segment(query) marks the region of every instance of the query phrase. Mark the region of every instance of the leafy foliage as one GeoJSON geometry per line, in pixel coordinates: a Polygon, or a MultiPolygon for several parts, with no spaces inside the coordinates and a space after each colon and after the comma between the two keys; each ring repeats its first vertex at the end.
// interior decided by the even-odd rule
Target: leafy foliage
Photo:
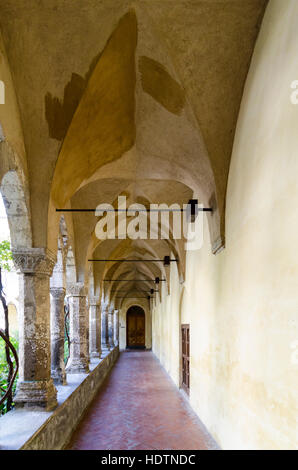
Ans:
{"type": "Polygon", "coordinates": [[[67,362],[69,357],[69,353],[68,342],[66,339],[64,342],[64,361],[66,365],[67,362]]]}
{"type": "Polygon", "coordinates": [[[0,244],[0,266],[3,270],[10,271],[12,267],[12,255],[10,246],[10,242],[7,240],[3,240],[0,244]]]}
{"type": "MultiPolygon", "coordinates": [[[[5,341],[0,337],[0,397],[4,395],[8,388],[9,366],[7,362],[5,347],[5,341]]],[[[10,242],[7,240],[3,240],[0,244],[0,270],[11,271],[13,265],[12,262],[12,255],[10,246],[10,242]]],[[[6,408],[9,406],[7,399],[5,402],[0,405],[0,415],[5,413],[10,409],[6,408]]],[[[14,347],[18,350],[18,340],[15,338],[10,336],[10,340],[14,347]]],[[[15,393],[16,383],[17,382],[15,379],[12,390],[13,395],[15,393]]],[[[10,356],[14,367],[16,366],[13,356],[10,356]]],[[[5,302],[4,295],[2,291],[2,282],[1,285],[1,291],[5,302]]]]}

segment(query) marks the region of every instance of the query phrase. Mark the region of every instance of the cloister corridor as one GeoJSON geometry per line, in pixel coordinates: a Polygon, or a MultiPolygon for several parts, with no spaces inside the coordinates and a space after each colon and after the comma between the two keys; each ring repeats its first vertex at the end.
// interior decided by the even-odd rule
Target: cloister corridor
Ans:
{"type": "Polygon", "coordinates": [[[121,450],[206,450],[216,449],[217,445],[170,379],[151,352],[134,350],[122,352],[112,371],[84,417],[67,448],[75,450],[94,450],[98,449],[121,450]]]}
{"type": "MultiPolygon", "coordinates": [[[[60,451],[61,456],[96,455],[86,449],[106,451],[163,450],[222,450],[298,450],[298,0],[0,0],[0,450],[60,451]]],[[[213,460],[226,452],[201,452],[213,460]]]]}

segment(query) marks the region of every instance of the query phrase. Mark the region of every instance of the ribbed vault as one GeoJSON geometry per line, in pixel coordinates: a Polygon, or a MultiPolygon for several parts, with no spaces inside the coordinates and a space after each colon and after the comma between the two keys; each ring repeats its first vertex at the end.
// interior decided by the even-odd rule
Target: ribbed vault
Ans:
{"type": "MultiPolygon", "coordinates": [[[[56,252],[61,213],[56,213],[56,208],[94,208],[101,203],[115,204],[119,195],[126,195],[128,204],[139,202],[147,206],[151,203],[184,204],[192,197],[213,210],[208,215],[208,225],[214,254],[224,246],[225,192],[234,131],[244,83],[258,30],[266,4],[266,0],[249,0],[244,3],[225,1],[215,3],[204,0],[176,2],[150,1],[114,1],[112,7],[109,1],[86,0],[78,6],[68,0],[49,0],[45,6],[32,0],[8,0],[0,8],[1,31],[18,101],[25,142],[29,181],[33,246],[45,246],[56,252]]],[[[113,283],[105,285],[105,277],[147,279],[146,288],[150,285],[149,278],[162,277],[169,281],[168,269],[159,260],[148,264],[144,259],[162,259],[166,254],[178,258],[178,273],[183,280],[185,265],[184,239],[175,240],[171,231],[169,240],[98,240],[95,235],[96,218],[93,213],[65,213],[65,221],[70,237],[77,280],[87,283],[92,291],[114,300],[119,287],[113,283]],[[100,257],[114,259],[139,259],[136,263],[107,262],[90,264],[87,259],[100,257]]],[[[141,291],[137,283],[120,283],[128,292],[141,291]]],[[[3,127],[10,129],[11,123],[3,121],[3,127]]]]}

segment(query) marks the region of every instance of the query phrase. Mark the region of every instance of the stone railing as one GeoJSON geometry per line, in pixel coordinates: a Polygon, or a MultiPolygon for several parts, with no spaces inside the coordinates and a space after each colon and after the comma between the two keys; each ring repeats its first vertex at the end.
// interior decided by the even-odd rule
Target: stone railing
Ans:
{"type": "Polygon", "coordinates": [[[58,406],[53,412],[39,411],[34,411],[26,408],[13,410],[0,418],[0,450],[60,450],[65,448],[69,442],[84,413],[99,390],[101,385],[117,359],[119,354],[119,348],[116,347],[106,353],[102,359],[92,358],[90,364],[90,373],[86,373],[70,374],[67,378],[67,386],[57,385],[57,394],[58,406]]]}

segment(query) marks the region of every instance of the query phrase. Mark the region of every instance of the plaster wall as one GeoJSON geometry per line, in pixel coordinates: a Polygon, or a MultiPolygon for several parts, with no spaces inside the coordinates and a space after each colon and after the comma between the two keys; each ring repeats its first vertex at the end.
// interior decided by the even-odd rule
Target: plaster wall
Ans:
{"type": "Polygon", "coordinates": [[[180,299],[182,291],[182,286],[179,282],[177,266],[171,263],[170,282],[170,295],[168,295],[165,283],[161,283],[161,297],[157,296],[155,306],[152,312],[152,349],[159,358],[161,362],[174,381],[177,386],[179,386],[179,379],[180,333],[180,299]]]}
{"type": "Polygon", "coordinates": [[[226,209],[226,248],[216,256],[212,255],[206,218],[204,222],[204,243],[201,250],[187,253],[185,282],[183,286],[179,283],[175,265],[171,264],[171,293],[153,308],[153,350],[174,381],[179,384],[180,365],[179,358],[179,323],[190,323],[190,403],[222,449],[298,449],[298,363],[297,290],[298,268],[298,253],[296,249],[298,224],[298,187],[297,183],[298,165],[298,106],[290,102],[291,82],[298,78],[298,3],[294,0],[285,1],[273,0],[268,6],[254,53],[245,88],[238,120],[229,176],[226,209]]]}
{"type": "MultiPolygon", "coordinates": [[[[0,79],[4,86],[4,103],[0,107],[0,142],[6,140],[15,153],[15,165],[20,166],[23,173],[27,173],[27,167],[25,151],[21,126],[18,106],[9,65],[5,51],[1,31],[0,34],[0,79]]],[[[2,177],[5,171],[11,169],[12,164],[11,160],[9,163],[5,161],[5,155],[1,154],[0,169],[0,177],[2,177]]]]}

